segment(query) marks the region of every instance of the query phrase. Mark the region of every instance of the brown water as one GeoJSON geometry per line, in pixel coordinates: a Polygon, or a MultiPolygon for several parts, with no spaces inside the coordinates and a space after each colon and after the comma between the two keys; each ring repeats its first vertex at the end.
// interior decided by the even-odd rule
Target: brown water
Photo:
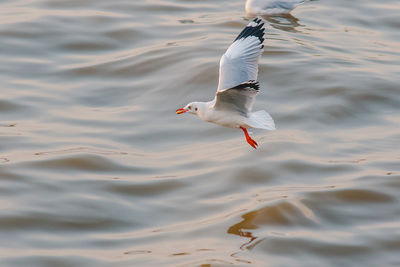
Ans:
{"type": "Polygon", "coordinates": [[[264,18],[268,23],[265,50],[261,60],[259,78],[262,88],[254,109],[266,109],[275,119],[278,130],[273,132],[253,130],[254,139],[261,145],[256,151],[247,144],[241,131],[205,123],[190,115],[176,116],[175,109],[193,100],[208,100],[212,98],[218,81],[218,62],[221,55],[247,22],[244,12],[244,0],[149,0],[145,1],[107,0],[3,0],[0,5],[0,266],[366,266],[400,266],[400,1],[326,0],[306,2],[288,16],[264,18]]]}

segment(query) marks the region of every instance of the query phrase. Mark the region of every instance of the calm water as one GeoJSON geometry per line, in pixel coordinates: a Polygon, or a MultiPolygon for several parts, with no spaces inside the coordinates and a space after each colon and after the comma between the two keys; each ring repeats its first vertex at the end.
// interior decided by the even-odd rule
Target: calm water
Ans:
{"type": "Polygon", "coordinates": [[[256,151],[247,144],[241,131],[205,123],[190,115],[176,116],[175,109],[193,100],[210,100],[217,86],[219,58],[248,21],[244,12],[244,0],[156,0],[138,1],[116,0],[2,0],[0,8],[0,266],[400,266],[400,2],[396,0],[324,0],[308,2],[295,10],[292,15],[264,18],[268,24],[265,51],[261,59],[259,78],[262,88],[254,110],[265,109],[274,117],[278,130],[273,132],[253,130],[254,139],[261,145],[256,151]]]}

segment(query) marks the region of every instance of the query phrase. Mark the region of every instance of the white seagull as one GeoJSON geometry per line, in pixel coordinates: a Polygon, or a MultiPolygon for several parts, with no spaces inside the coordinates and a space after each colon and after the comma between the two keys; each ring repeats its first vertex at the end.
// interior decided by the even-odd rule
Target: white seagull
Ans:
{"type": "Polygon", "coordinates": [[[275,130],[275,125],[273,119],[267,112],[263,110],[255,112],[251,112],[254,101],[259,89],[259,83],[257,82],[258,68],[258,62],[262,53],[264,37],[264,24],[261,20],[256,18],[246,26],[230,46],[220,60],[219,77],[219,83],[215,98],[211,101],[207,102],[191,102],[184,107],[176,110],[176,114],[181,114],[186,112],[194,114],[198,116],[205,121],[214,123],[222,126],[234,128],[240,128],[244,133],[247,141],[253,148],[257,148],[258,144],[248,135],[247,128],[257,128],[269,130],[275,130]]]}
{"type": "Polygon", "coordinates": [[[245,7],[247,15],[268,15],[287,14],[297,6],[303,3],[305,1],[303,0],[247,0],[245,7]]]}

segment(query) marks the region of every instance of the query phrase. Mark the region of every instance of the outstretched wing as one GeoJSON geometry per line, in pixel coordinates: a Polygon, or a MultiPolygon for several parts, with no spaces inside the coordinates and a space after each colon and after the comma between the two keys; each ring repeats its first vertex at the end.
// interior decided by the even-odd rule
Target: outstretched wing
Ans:
{"type": "Polygon", "coordinates": [[[258,62],[262,52],[264,37],[264,24],[261,20],[256,18],[245,27],[221,58],[220,62],[218,91],[232,88],[242,83],[253,80],[257,80],[258,68],[258,62]]]}
{"type": "Polygon", "coordinates": [[[244,115],[247,115],[251,110],[256,96],[259,90],[259,83],[256,81],[247,81],[236,86],[232,88],[216,92],[216,101],[214,105],[214,109],[219,110],[225,110],[234,111],[244,115]]]}

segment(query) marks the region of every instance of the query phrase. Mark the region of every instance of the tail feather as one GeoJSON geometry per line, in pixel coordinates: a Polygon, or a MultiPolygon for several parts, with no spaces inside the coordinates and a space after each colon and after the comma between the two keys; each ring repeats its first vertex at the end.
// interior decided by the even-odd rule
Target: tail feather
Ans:
{"type": "Polygon", "coordinates": [[[248,122],[251,127],[255,128],[259,128],[269,130],[276,130],[274,121],[273,119],[266,111],[262,110],[260,111],[259,111],[251,113],[250,114],[248,122]]]}

